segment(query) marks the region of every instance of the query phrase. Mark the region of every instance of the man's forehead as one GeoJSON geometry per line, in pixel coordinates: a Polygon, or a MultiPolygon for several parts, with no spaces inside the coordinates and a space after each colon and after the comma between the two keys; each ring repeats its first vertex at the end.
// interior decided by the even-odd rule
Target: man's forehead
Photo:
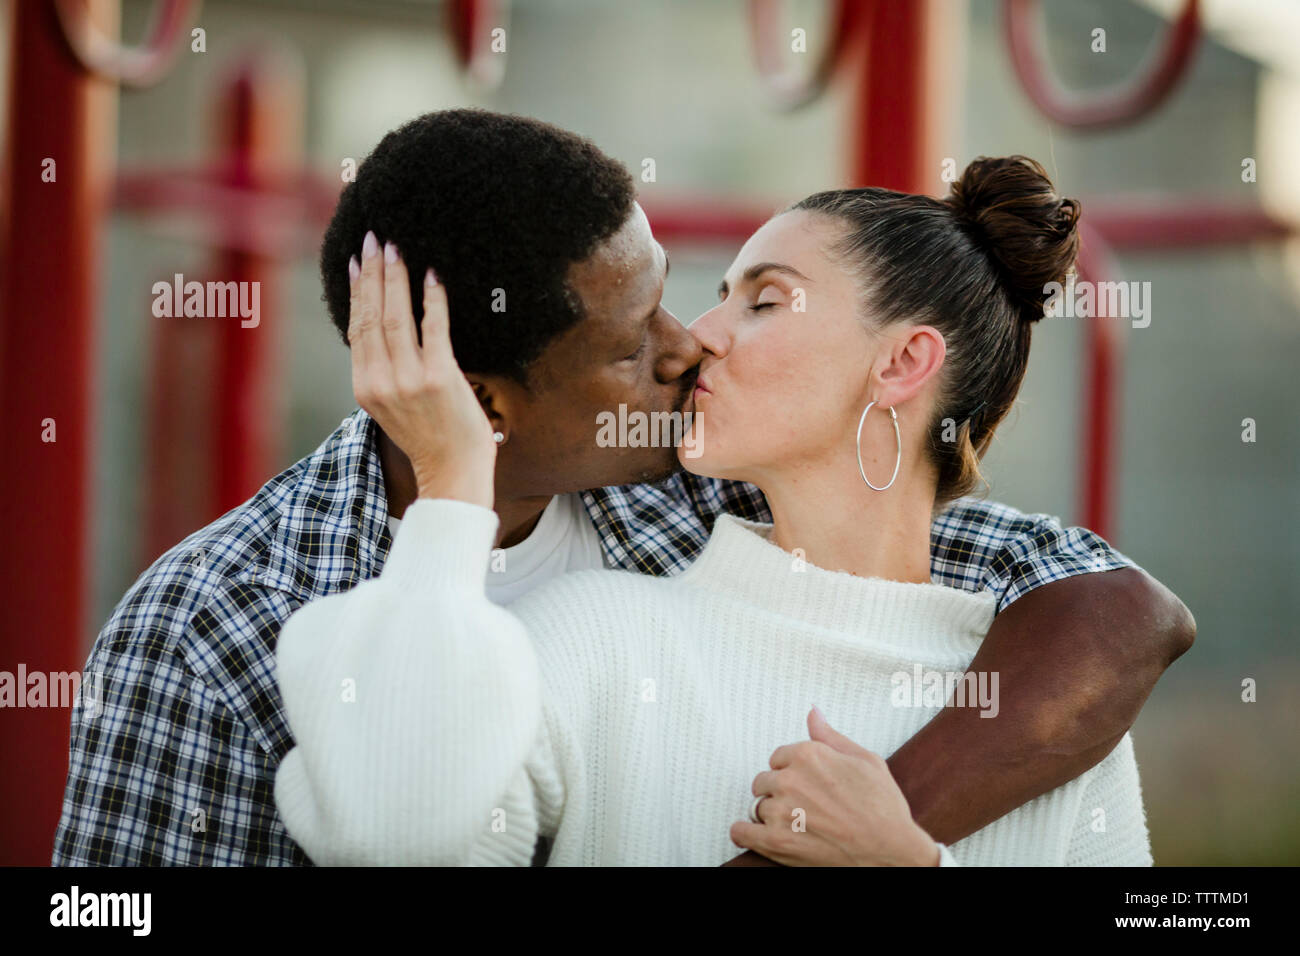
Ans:
{"type": "Polygon", "coordinates": [[[649,222],[639,204],[634,203],[632,211],[618,231],[597,246],[587,261],[625,275],[634,274],[658,264],[662,249],[654,238],[649,222]]]}
{"type": "Polygon", "coordinates": [[[667,264],[667,253],[654,238],[642,213],[642,229],[623,229],[600,247],[585,261],[575,264],[571,272],[571,283],[589,308],[600,304],[600,311],[618,311],[643,305],[648,308],[656,304],[648,301],[658,295],[667,264]]]}

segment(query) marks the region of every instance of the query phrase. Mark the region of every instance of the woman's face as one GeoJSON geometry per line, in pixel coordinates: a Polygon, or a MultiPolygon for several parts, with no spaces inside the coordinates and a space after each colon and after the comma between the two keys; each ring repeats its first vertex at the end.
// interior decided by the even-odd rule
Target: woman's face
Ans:
{"type": "Polygon", "coordinates": [[[882,337],[869,332],[862,317],[860,290],[856,279],[826,252],[839,233],[835,220],[815,213],[794,210],[771,219],[748,240],[724,276],[718,305],[689,327],[704,349],[695,398],[695,418],[678,455],[684,467],[693,473],[761,483],[771,464],[813,468],[843,456],[846,439],[853,446],[858,420],[868,400],[869,373],[882,337]]]}

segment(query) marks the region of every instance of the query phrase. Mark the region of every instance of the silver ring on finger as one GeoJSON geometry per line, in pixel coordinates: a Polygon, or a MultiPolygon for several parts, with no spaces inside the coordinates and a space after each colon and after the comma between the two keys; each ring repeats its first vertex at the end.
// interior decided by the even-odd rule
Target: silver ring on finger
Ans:
{"type": "Polygon", "coordinates": [[[764,821],[759,817],[759,808],[762,801],[772,795],[769,794],[762,794],[755,798],[751,805],[749,813],[749,817],[752,822],[762,825],[764,821]]]}

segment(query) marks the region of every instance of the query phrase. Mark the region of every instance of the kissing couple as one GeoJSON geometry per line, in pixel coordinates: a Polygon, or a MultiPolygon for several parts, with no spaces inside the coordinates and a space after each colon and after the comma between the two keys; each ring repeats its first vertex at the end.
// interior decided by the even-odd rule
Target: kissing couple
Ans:
{"type": "MultiPolygon", "coordinates": [[[[370,197],[416,167],[436,116],[387,138],[343,198],[322,259],[348,280],[353,379],[357,400],[407,459],[416,486],[379,577],[301,608],[287,621],[277,653],[282,694],[297,744],[277,770],[275,800],[290,832],[318,862],[528,865],[542,840],[551,865],[720,865],[746,846],[780,862],[888,865],[1148,865],[1152,862],[1132,740],[1126,732],[1099,763],[947,847],[922,827],[884,759],[924,728],[935,708],[899,701],[896,686],[916,670],[962,677],[994,623],[999,589],[969,572],[935,582],[935,567],[954,556],[931,551],[935,517],[975,487],[982,456],[1020,389],[1046,282],[1063,281],[1077,256],[1079,204],[1059,197],[1040,164],[1020,156],[971,162],[944,201],[872,188],[823,191],[790,205],[749,237],[720,282],[717,303],[685,329],[659,303],[668,264],[622,170],[607,159],[574,179],[546,197],[482,194],[484,205],[558,208],[535,227],[543,258],[577,240],[560,234],[564,206],[597,226],[594,245],[571,247],[564,285],[540,290],[549,305],[572,301],[577,318],[538,349],[550,316],[504,319],[472,303],[494,281],[517,301],[478,227],[465,242],[480,254],[466,283],[439,246],[460,241],[455,222],[437,239],[419,199],[395,216],[370,197]],[[584,491],[582,460],[594,458],[595,406],[682,383],[689,430],[678,452],[683,469],[662,519],[634,502],[631,518],[651,525],[628,540],[601,541],[578,499],[551,495],[584,491]],[[493,595],[491,559],[505,526],[493,503],[526,498],[543,506],[528,539],[541,535],[525,595],[493,595]],[[602,551],[689,536],[704,540],[690,560],[658,576],[606,565],[602,551]],[[694,526],[677,513],[728,484],[752,485],[768,514],[720,512],[694,526]],[[514,366],[483,375],[485,354],[513,335],[525,337],[514,366]],[[583,293],[609,271],[594,303],[583,293]]],[[[444,187],[464,196],[487,167],[473,154],[444,187]]],[[[1003,544],[991,563],[1029,560],[1033,539],[1003,544]]],[[[536,154],[499,159],[505,169],[539,162],[536,154]]]]}
{"type": "Polygon", "coordinates": [[[55,863],[712,865],[770,861],[812,865],[1149,865],[1152,861],[1129,727],[1164,669],[1191,645],[1195,624],[1177,597],[1091,532],[975,497],[981,458],[1017,397],[1047,282],[1063,280],[1076,259],[1079,204],[1059,197],[1040,165],[1023,157],[974,160],[943,200],[873,188],[822,191],[781,210],[749,238],[721,279],[717,303],[687,328],[661,304],[668,267],[623,165],[580,137],[535,120],[469,109],[428,113],[385,136],[343,191],[321,249],[324,302],[350,349],[357,409],[317,450],[154,563],[116,608],[87,662],[107,674],[104,711],[93,728],[74,716],[70,775],[55,863]],[[600,421],[622,406],[644,415],[690,413],[681,445],[597,442],[600,421]],[[189,807],[207,808],[207,828],[190,827],[189,807]],[[972,688],[996,688],[996,706],[984,706],[972,688]]]}

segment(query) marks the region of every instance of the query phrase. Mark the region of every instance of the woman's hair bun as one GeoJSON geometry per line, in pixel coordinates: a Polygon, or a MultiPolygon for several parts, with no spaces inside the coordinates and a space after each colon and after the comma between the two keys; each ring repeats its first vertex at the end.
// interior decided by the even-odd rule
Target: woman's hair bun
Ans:
{"type": "Polygon", "coordinates": [[[1077,200],[1060,198],[1042,165],[1023,155],[996,158],[978,157],[967,166],[945,201],[995,262],[1004,288],[1026,322],[1042,318],[1047,295],[1043,287],[1051,282],[1063,283],[1076,258],[1079,241],[1077,224],[1081,209],[1077,200]]]}

